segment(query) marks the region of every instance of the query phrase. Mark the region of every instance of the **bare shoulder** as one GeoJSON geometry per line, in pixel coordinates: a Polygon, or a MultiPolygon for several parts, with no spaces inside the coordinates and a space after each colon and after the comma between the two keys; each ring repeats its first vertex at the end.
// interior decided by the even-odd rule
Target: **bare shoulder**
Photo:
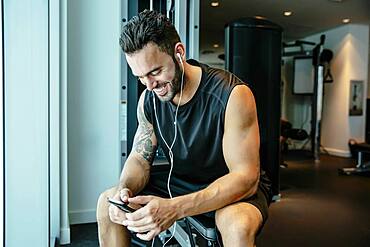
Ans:
{"type": "Polygon", "coordinates": [[[230,123],[246,125],[250,125],[257,119],[256,112],[256,108],[255,99],[253,94],[249,87],[245,85],[239,85],[235,86],[231,93],[227,104],[225,118],[225,124],[230,124],[230,123]]]}
{"type": "Polygon", "coordinates": [[[148,90],[144,90],[141,94],[138,102],[137,109],[137,115],[139,123],[140,123],[140,120],[144,120],[148,121],[145,116],[145,119],[141,119],[139,118],[143,113],[144,115],[144,104],[146,92],[148,90]]]}
{"type": "Polygon", "coordinates": [[[145,97],[147,90],[146,88],[141,94],[138,102],[137,109],[137,118],[139,125],[139,127],[148,128],[153,128],[152,123],[150,123],[150,122],[145,115],[144,105],[145,103],[145,97]]]}

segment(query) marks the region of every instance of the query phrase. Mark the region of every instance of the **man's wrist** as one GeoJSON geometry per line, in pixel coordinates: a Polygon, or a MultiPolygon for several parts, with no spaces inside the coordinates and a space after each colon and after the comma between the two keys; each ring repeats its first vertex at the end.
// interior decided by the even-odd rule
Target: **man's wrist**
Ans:
{"type": "Polygon", "coordinates": [[[175,209],[176,213],[176,217],[177,219],[181,219],[187,217],[185,207],[185,202],[184,204],[182,200],[183,200],[182,196],[178,197],[177,197],[170,199],[172,201],[174,209],[175,209]]]}

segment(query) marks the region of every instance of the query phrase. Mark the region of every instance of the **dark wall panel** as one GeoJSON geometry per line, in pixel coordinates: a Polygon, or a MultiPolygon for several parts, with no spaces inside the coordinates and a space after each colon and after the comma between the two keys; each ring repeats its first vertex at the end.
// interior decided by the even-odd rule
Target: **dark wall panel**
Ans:
{"type": "Polygon", "coordinates": [[[256,99],[257,111],[260,130],[260,137],[261,141],[260,154],[261,165],[272,181],[274,195],[279,194],[279,158],[280,154],[279,147],[280,125],[280,115],[281,111],[280,96],[281,43],[282,30],[279,26],[264,19],[247,18],[237,20],[228,24],[225,31],[225,49],[226,69],[235,74],[249,85],[256,99]]]}

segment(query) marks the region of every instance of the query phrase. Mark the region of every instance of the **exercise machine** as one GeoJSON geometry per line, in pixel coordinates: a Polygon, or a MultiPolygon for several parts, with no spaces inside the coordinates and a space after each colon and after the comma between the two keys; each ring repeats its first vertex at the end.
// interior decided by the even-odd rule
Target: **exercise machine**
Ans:
{"type": "Polygon", "coordinates": [[[365,161],[365,155],[369,156],[370,154],[370,144],[364,143],[357,143],[357,142],[353,140],[349,140],[349,145],[352,155],[353,158],[357,158],[357,163],[355,167],[343,168],[338,169],[339,174],[346,175],[354,175],[369,174],[370,176],[370,161],[365,161]]]}

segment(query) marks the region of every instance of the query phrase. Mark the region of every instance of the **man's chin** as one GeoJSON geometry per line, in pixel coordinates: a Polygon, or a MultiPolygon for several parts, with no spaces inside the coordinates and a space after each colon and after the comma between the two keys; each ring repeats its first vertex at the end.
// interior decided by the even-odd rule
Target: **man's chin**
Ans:
{"type": "Polygon", "coordinates": [[[172,94],[168,92],[168,93],[162,96],[157,95],[157,96],[161,102],[168,102],[170,101],[174,98],[173,94],[172,94]]]}
{"type": "Polygon", "coordinates": [[[157,94],[157,96],[161,102],[168,102],[172,100],[172,98],[166,95],[164,96],[158,96],[157,94]]]}

